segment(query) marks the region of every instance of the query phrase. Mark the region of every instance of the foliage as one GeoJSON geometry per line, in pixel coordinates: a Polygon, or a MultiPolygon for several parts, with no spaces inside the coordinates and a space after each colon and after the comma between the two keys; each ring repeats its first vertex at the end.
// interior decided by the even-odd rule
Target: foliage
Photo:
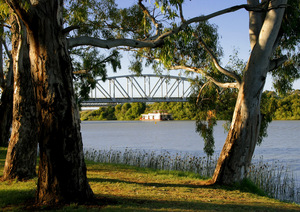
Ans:
{"type": "Polygon", "coordinates": [[[300,99],[299,90],[296,90],[289,93],[285,96],[284,97],[276,95],[274,92],[265,92],[262,100],[264,104],[262,104],[262,113],[266,115],[268,119],[277,120],[299,120],[300,118],[300,99]]]}
{"type": "MultiPolygon", "coordinates": [[[[189,102],[168,102],[147,104],[141,103],[131,103],[119,104],[115,106],[104,107],[100,107],[99,110],[91,111],[81,111],[81,120],[138,120],[143,113],[148,113],[159,110],[163,110],[173,114],[174,120],[204,120],[203,124],[207,123],[208,120],[212,119],[210,124],[213,124],[217,120],[230,120],[234,108],[236,93],[229,89],[222,91],[222,95],[218,95],[215,89],[209,88],[210,92],[216,92],[209,96],[212,98],[202,98],[201,103],[198,107],[195,107],[195,97],[189,102]]],[[[262,117],[262,125],[270,123],[273,120],[300,120],[300,90],[292,91],[284,97],[279,97],[274,91],[267,91],[263,92],[262,97],[261,111],[262,117]]],[[[266,127],[262,126],[261,138],[266,137],[266,127]]]]}
{"type": "Polygon", "coordinates": [[[277,105],[277,110],[276,110],[274,115],[274,119],[279,120],[287,120],[285,119],[294,120],[299,120],[300,118],[300,95],[296,93],[292,93],[292,94],[284,98],[278,100],[277,105]]]}
{"type": "Polygon", "coordinates": [[[107,76],[107,65],[110,64],[114,72],[121,68],[120,60],[121,56],[118,51],[113,50],[109,56],[101,55],[97,49],[93,48],[80,48],[72,51],[74,71],[74,85],[77,92],[78,97],[82,99],[87,99],[91,90],[95,88],[98,80],[106,81],[107,76]]]}
{"type": "Polygon", "coordinates": [[[213,84],[208,84],[210,85],[205,86],[201,92],[201,96],[198,95],[197,100],[192,101],[194,105],[194,112],[196,115],[196,130],[199,134],[204,140],[204,150],[208,156],[212,156],[214,152],[214,142],[213,129],[216,124],[216,120],[224,120],[231,121],[232,116],[235,104],[235,101],[237,94],[236,90],[230,89],[220,89],[213,84]]]}
{"type": "Polygon", "coordinates": [[[9,13],[9,9],[8,5],[4,3],[4,0],[0,0],[0,25],[1,23],[0,27],[4,21],[5,23],[5,21],[8,17],[9,13]]]}
{"type": "Polygon", "coordinates": [[[91,111],[82,111],[81,114],[81,120],[85,121],[86,120],[116,120],[117,118],[115,116],[114,111],[115,113],[115,108],[110,106],[106,107],[101,107],[97,110],[91,111]]]}
{"type": "Polygon", "coordinates": [[[288,92],[292,90],[292,85],[295,80],[300,78],[300,55],[299,51],[300,37],[300,28],[299,24],[300,20],[300,0],[288,0],[288,6],[285,13],[280,31],[279,33],[278,46],[274,55],[275,58],[282,57],[283,55],[287,55],[288,59],[283,65],[277,69],[272,71],[273,85],[276,90],[280,95],[284,95],[288,92]]]}
{"type": "MultiPolygon", "coordinates": [[[[191,102],[194,102],[195,106],[196,122],[196,130],[199,134],[204,140],[204,150],[208,157],[212,156],[214,153],[214,142],[213,129],[216,124],[216,120],[225,120],[228,122],[223,126],[227,129],[232,117],[235,105],[236,99],[238,94],[236,89],[226,88],[221,88],[216,85],[205,78],[201,78],[197,80],[198,86],[196,92],[191,102]]],[[[234,72],[239,75],[242,75],[242,71],[245,66],[245,62],[238,58],[238,51],[235,51],[233,55],[230,56],[230,60],[226,68],[234,72]]],[[[216,71],[210,72],[210,76],[213,76],[215,80],[221,82],[225,82],[229,80],[226,76],[216,71]]]]}

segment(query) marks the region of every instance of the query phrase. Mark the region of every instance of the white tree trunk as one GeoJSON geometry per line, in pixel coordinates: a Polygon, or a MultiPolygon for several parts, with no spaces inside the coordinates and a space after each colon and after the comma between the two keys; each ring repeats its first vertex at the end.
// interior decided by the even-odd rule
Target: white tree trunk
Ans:
{"type": "MultiPolygon", "coordinates": [[[[260,125],[260,105],[261,97],[270,63],[270,59],[272,55],[273,49],[281,24],[284,11],[284,7],[277,7],[288,2],[285,0],[277,0],[275,1],[271,1],[269,7],[273,8],[267,12],[258,37],[255,36],[251,38],[251,45],[253,48],[247,64],[244,77],[239,92],[231,125],[228,135],[220,156],[212,181],[215,183],[226,184],[230,184],[241,181],[245,176],[252,159],[259,133],[260,125]],[[254,45],[254,39],[257,39],[256,43],[254,45]]],[[[259,24],[251,24],[249,25],[259,27],[259,24]]],[[[253,29],[252,31],[256,32],[257,30],[253,29]]]]}

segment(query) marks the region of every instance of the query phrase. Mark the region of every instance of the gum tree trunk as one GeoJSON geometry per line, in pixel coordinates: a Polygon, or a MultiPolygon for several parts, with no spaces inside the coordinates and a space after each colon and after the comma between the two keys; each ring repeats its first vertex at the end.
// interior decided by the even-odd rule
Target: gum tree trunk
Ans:
{"type": "Polygon", "coordinates": [[[24,10],[20,6],[18,1],[14,0],[7,1],[14,9],[26,26],[29,46],[29,55],[34,84],[36,91],[39,133],[39,142],[40,158],[36,201],[39,203],[45,203],[47,204],[65,202],[74,202],[90,200],[94,197],[93,193],[88,183],[86,175],[86,166],[84,161],[82,140],[80,131],[79,114],[73,89],[71,60],[67,48],[65,35],[63,34],[62,21],[63,0],[32,1],[30,8],[24,10]]]}
{"type": "Polygon", "coordinates": [[[15,23],[12,27],[12,50],[14,77],[13,111],[12,131],[6,157],[3,180],[16,179],[28,179],[36,176],[37,145],[38,141],[38,129],[36,115],[36,103],[32,79],[30,71],[29,51],[29,47],[27,43],[26,31],[20,21],[15,18],[15,23]]]}
{"type": "MultiPolygon", "coordinates": [[[[239,92],[232,121],[231,126],[216,167],[212,181],[215,183],[224,184],[230,184],[241,181],[246,176],[247,170],[251,162],[255,147],[259,134],[261,118],[260,117],[260,106],[261,96],[265,82],[266,77],[270,64],[270,59],[272,55],[273,49],[276,44],[276,40],[281,24],[284,11],[284,5],[288,2],[285,0],[279,0],[275,1],[271,1],[269,7],[274,8],[267,12],[262,25],[258,30],[251,30],[252,32],[259,31],[259,36],[252,36],[251,41],[252,51],[246,67],[245,74],[239,92]],[[254,43],[252,42],[256,39],[254,43]]],[[[250,17],[250,23],[252,21],[250,17]]]]}

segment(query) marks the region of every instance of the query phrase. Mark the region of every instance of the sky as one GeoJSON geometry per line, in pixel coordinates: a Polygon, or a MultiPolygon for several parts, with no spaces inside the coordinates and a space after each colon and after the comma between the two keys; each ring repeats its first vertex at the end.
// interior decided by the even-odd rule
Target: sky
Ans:
{"type": "MultiPolygon", "coordinates": [[[[247,61],[249,57],[250,53],[250,47],[248,29],[248,11],[242,9],[235,12],[222,15],[209,20],[209,22],[217,25],[220,38],[220,44],[223,49],[224,54],[221,63],[225,67],[229,59],[229,56],[233,54],[234,50],[238,50],[239,54],[239,58],[247,61]]],[[[232,6],[246,3],[248,1],[234,0],[185,0],[183,7],[183,12],[185,19],[189,19],[201,15],[206,15],[232,6]]],[[[127,70],[129,60],[127,55],[124,53],[122,63],[122,70],[118,71],[117,75],[121,75],[130,73],[127,70]]],[[[127,7],[133,5],[137,0],[116,0],[117,4],[121,7],[127,7]]],[[[273,90],[272,85],[272,80],[271,76],[268,76],[265,86],[265,90],[273,90]]],[[[300,89],[300,79],[294,83],[293,89],[300,89]]],[[[170,74],[173,75],[178,75],[178,71],[171,71],[170,74]]],[[[155,0],[147,0],[147,2],[153,3],[155,0]]],[[[152,72],[152,70],[146,70],[147,73],[152,72]]]]}

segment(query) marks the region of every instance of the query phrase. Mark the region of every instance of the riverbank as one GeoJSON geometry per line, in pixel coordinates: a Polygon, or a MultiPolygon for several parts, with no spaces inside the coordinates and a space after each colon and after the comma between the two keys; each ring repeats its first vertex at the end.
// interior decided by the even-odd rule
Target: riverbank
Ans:
{"type": "MultiPolygon", "coordinates": [[[[234,109],[235,101],[232,100],[232,104],[226,105],[222,104],[215,108],[204,107],[200,110],[194,103],[188,102],[166,102],[146,104],[144,103],[130,103],[120,104],[113,106],[94,108],[97,110],[81,111],[81,120],[85,121],[88,120],[99,120],[97,121],[106,120],[138,120],[141,118],[141,114],[148,113],[159,110],[163,110],[173,115],[174,120],[196,120],[199,114],[204,117],[203,114],[206,114],[208,110],[212,110],[214,115],[217,120],[230,120],[234,109]]],[[[276,120],[300,120],[300,92],[299,90],[283,98],[280,98],[273,93],[275,92],[264,92],[262,97],[261,110],[262,114],[269,119],[276,120]]]]}
{"type": "MultiPolygon", "coordinates": [[[[87,174],[91,187],[96,195],[97,201],[91,205],[82,205],[72,204],[53,209],[64,211],[84,211],[89,210],[100,211],[197,211],[202,210],[213,211],[217,210],[224,211],[300,211],[300,206],[295,204],[281,202],[277,200],[263,196],[257,188],[248,182],[233,187],[215,186],[200,186],[205,181],[196,175],[182,172],[176,172],[160,171],[149,169],[120,165],[95,163],[87,160],[87,174]]],[[[7,182],[0,181],[0,211],[47,210],[54,210],[51,208],[41,207],[33,205],[37,178],[24,182],[15,181],[7,182]]],[[[0,148],[0,172],[2,175],[6,152],[4,148],[0,148]]]]}

